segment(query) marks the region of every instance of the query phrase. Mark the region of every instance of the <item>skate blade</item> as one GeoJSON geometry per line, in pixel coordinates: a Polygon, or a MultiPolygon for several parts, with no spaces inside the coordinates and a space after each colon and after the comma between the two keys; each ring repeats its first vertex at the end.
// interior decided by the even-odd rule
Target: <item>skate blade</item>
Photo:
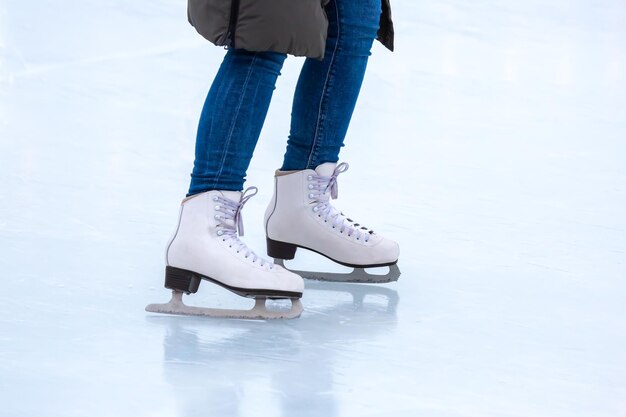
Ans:
{"type": "Polygon", "coordinates": [[[397,264],[390,265],[388,273],[381,275],[377,275],[368,273],[365,268],[355,268],[351,273],[340,273],[324,272],[297,270],[287,268],[282,259],[275,259],[275,263],[304,278],[318,281],[356,283],[367,283],[372,284],[387,283],[396,281],[400,278],[401,273],[397,264]]]}
{"type": "Polygon", "coordinates": [[[172,298],[168,303],[160,304],[150,304],[144,309],[148,312],[167,314],[208,317],[221,318],[262,320],[277,319],[291,319],[298,318],[304,310],[300,299],[291,299],[291,310],[269,310],[266,306],[266,298],[256,298],[254,307],[249,310],[241,310],[210,308],[190,306],[183,303],[183,293],[178,291],[172,291],[172,298]]]}

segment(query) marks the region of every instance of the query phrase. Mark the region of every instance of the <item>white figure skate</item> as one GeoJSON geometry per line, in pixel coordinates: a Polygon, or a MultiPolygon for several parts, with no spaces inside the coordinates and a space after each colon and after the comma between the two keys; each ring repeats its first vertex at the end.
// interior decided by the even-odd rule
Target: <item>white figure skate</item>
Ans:
{"type": "Polygon", "coordinates": [[[250,187],[244,193],[232,191],[210,191],[185,198],[181,204],[177,229],[166,248],[166,261],[165,287],[173,291],[172,298],[167,304],[151,304],[146,307],[146,311],[160,313],[231,318],[253,319],[298,318],[303,310],[300,300],[303,290],[303,281],[301,277],[255,254],[239,238],[243,233],[241,210],[248,199],[255,195],[257,191],[256,187],[250,187]],[[230,310],[187,306],[182,301],[183,294],[196,293],[200,283],[203,279],[219,285],[241,296],[256,299],[255,306],[250,310],[230,310]],[[291,309],[287,311],[268,309],[265,304],[266,299],[291,299],[291,309]]]}
{"type": "Polygon", "coordinates": [[[274,258],[277,264],[284,266],[284,260],[294,259],[297,248],[307,249],[318,253],[339,264],[354,268],[351,273],[332,273],[309,271],[292,271],[306,278],[325,281],[375,283],[395,281],[401,276],[397,263],[399,252],[398,244],[375,233],[370,229],[355,222],[333,207],[329,199],[337,198],[337,176],[348,169],[348,164],[324,163],[314,170],[290,171],[277,171],[275,177],[275,188],[273,198],[265,213],[265,220],[268,255],[274,258]],[[365,268],[384,267],[390,267],[386,275],[375,275],[367,272],[365,268]]]}

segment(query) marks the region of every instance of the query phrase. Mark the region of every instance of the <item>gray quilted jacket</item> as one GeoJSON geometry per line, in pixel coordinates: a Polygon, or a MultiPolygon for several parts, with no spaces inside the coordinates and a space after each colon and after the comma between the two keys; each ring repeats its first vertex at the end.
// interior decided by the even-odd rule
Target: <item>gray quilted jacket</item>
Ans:
{"type": "MultiPolygon", "coordinates": [[[[188,20],[201,35],[216,45],[244,49],[251,51],[271,51],[287,53],[293,55],[322,59],[324,54],[328,24],[328,20],[323,8],[328,0],[188,0],[188,20]]],[[[393,52],[394,32],[389,0],[382,0],[382,11],[377,39],[393,52]]]]}

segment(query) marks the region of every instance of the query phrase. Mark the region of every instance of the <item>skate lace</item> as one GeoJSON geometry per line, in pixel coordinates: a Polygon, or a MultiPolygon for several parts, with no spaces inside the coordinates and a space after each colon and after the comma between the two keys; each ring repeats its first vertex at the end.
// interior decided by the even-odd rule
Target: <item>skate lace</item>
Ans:
{"type": "Polygon", "coordinates": [[[356,240],[368,242],[374,231],[357,223],[332,206],[330,200],[338,198],[338,186],[337,177],[342,173],[347,171],[350,166],[346,162],[338,164],[330,177],[326,177],[316,174],[312,174],[307,177],[309,184],[309,198],[312,199],[314,204],[312,210],[321,218],[326,222],[329,222],[333,229],[338,229],[342,235],[345,231],[349,237],[355,236],[356,240]]]}
{"type": "Polygon", "coordinates": [[[223,214],[216,214],[215,219],[219,220],[217,235],[221,237],[223,241],[228,243],[230,248],[234,247],[238,253],[244,252],[245,259],[251,257],[253,263],[259,262],[260,266],[268,266],[271,270],[274,266],[274,263],[258,255],[248,247],[245,243],[240,240],[240,236],[244,236],[244,231],[243,222],[241,214],[242,209],[248,200],[258,193],[258,187],[248,187],[242,194],[238,202],[219,196],[214,196],[213,200],[217,203],[215,207],[216,211],[223,214]],[[231,224],[220,220],[233,221],[231,224]]]}

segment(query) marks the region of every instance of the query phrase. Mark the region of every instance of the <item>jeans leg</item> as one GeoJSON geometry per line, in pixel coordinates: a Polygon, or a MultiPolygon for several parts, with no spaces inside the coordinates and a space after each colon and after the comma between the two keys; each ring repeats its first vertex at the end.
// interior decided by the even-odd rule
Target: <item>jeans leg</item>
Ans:
{"type": "Polygon", "coordinates": [[[208,94],[200,118],[196,141],[194,166],[188,196],[210,190],[242,190],[245,176],[265,119],[276,83],[286,55],[272,52],[252,52],[236,49],[227,52],[208,94]]]}
{"type": "Polygon", "coordinates": [[[372,45],[376,37],[382,8],[381,0],[330,0],[326,7],[329,23],[328,36],[324,60],[306,59],[300,74],[293,102],[290,134],[284,159],[282,170],[296,170],[314,168],[323,162],[336,162],[345,138],[361,87],[372,45]]]}

